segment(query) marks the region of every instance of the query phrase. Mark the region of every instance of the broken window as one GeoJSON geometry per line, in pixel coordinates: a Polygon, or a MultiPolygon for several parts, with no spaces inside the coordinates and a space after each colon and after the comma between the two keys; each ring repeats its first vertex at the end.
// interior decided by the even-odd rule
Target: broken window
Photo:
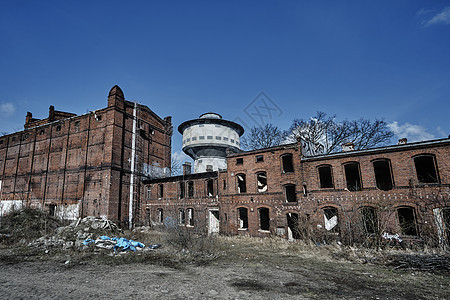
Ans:
{"type": "Polygon", "coordinates": [[[256,158],[256,162],[263,162],[264,160],[264,159],[263,155],[257,155],[256,158]]]}
{"type": "Polygon", "coordinates": [[[246,208],[240,207],[242,208],[238,208],[238,228],[241,229],[248,229],[248,212],[247,208],[246,208]]]}
{"type": "Polygon", "coordinates": [[[238,174],[236,175],[238,188],[238,193],[246,193],[246,175],[244,174],[238,174]]]}
{"type": "Polygon", "coordinates": [[[158,187],[158,195],[160,199],[163,198],[164,192],[164,188],[163,184],[160,184],[158,187]]]}
{"type": "Polygon", "coordinates": [[[179,198],[182,199],[185,197],[185,186],[184,182],[180,182],[179,185],[179,198]]]}
{"type": "Polygon", "coordinates": [[[332,175],[332,169],[330,165],[324,165],[318,167],[319,176],[320,184],[320,188],[334,188],[333,180],[332,175]]]}
{"type": "Polygon", "coordinates": [[[211,179],[206,181],[207,185],[207,196],[212,197],[210,196],[214,196],[214,181],[211,179]]]}
{"type": "Polygon", "coordinates": [[[51,216],[56,216],[56,205],[54,204],[49,204],[48,207],[48,214],[51,216]]]}
{"type": "Polygon", "coordinates": [[[361,213],[362,221],[365,233],[369,235],[372,234],[376,234],[378,231],[378,220],[377,216],[376,209],[372,207],[362,207],[361,209],[361,213]]]}
{"type": "Polygon", "coordinates": [[[420,155],[422,156],[415,157],[414,160],[417,175],[419,183],[438,183],[438,178],[436,165],[435,158],[433,155],[420,155]]]}
{"type": "Polygon", "coordinates": [[[324,218],[325,228],[327,231],[331,231],[336,232],[338,228],[338,212],[336,208],[332,207],[325,207],[324,210],[324,218]]]}
{"type": "Polygon", "coordinates": [[[188,197],[190,198],[194,197],[194,183],[193,181],[189,181],[188,184],[188,197]]]}
{"type": "Polygon", "coordinates": [[[242,165],[243,163],[243,158],[237,158],[236,161],[236,165],[242,165]]]}
{"type": "Polygon", "coordinates": [[[297,202],[296,195],[296,189],[294,184],[288,184],[284,186],[285,190],[286,201],[289,202],[297,202]]]}
{"type": "Polygon", "coordinates": [[[188,208],[187,211],[187,226],[194,226],[194,209],[192,208],[188,208]]]}
{"type": "Polygon", "coordinates": [[[299,221],[298,214],[294,213],[288,213],[286,214],[288,229],[288,238],[289,240],[294,239],[298,239],[300,238],[299,225],[299,221]]]}
{"type": "Polygon", "coordinates": [[[147,200],[151,199],[151,186],[149,185],[147,185],[146,198],[147,200]]]}
{"type": "Polygon", "coordinates": [[[380,159],[382,160],[377,160],[373,162],[374,171],[376,183],[377,188],[381,190],[387,191],[392,189],[393,187],[392,173],[391,169],[390,160],[386,159],[380,159]]]}
{"type": "Polygon", "coordinates": [[[179,209],[179,225],[182,226],[186,224],[186,220],[185,211],[184,209],[179,209]]]}
{"type": "Polygon", "coordinates": [[[362,190],[360,172],[359,167],[359,163],[353,162],[351,162],[344,165],[347,187],[348,191],[358,191],[362,190]]]}
{"type": "Polygon", "coordinates": [[[258,209],[259,213],[260,229],[262,230],[269,231],[270,227],[270,223],[269,210],[268,208],[263,207],[258,209]]]}
{"type": "Polygon", "coordinates": [[[159,223],[163,223],[163,210],[162,208],[158,208],[157,211],[157,220],[155,220],[159,223]]]}
{"type": "Polygon", "coordinates": [[[403,235],[411,235],[416,236],[417,234],[417,230],[416,225],[414,208],[410,207],[402,207],[397,210],[398,214],[399,224],[403,235]]]}
{"type": "Polygon", "coordinates": [[[266,172],[260,172],[256,174],[257,176],[257,188],[258,192],[266,192],[268,187],[267,186],[267,177],[266,172]]]}
{"type": "Polygon", "coordinates": [[[446,239],[447,239],[447,244],[450,245],[450,208],[447,207],[442,209],[442,219],[444,227],[446,239]]]}
{"type": "Polygon", "coordinates": [[[294,172],[293,163],[292,154],[286,154],[282,156],[282,160],[283,172],[286,173],[290,172],[294,172]]]}

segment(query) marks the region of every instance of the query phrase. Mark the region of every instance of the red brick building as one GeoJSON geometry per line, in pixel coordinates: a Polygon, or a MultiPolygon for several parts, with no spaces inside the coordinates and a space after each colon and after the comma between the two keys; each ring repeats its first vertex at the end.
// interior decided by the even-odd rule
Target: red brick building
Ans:
{"type": "Polygon", "coordinates": [[[64,218],[72,219],[81,216],[103,216],[126,224],[130,218],[139,219],[139,208],[143,189],[140,176],[150,177],[166,173],[170,170],[172,129],[171,117],[161,118],[146,106],[125,100],[123,92],[118,86],[114,86],[109,93],[107,107],[78,116],[71,113],[56,111],[50,106],[48,119],[35,119],[29,111],[27,115],[24,130],[0,137],[0,209],[3,214],[13,207],[27,206],[48,209],[51,213],[64,218]]]}
{"type": "Polygon", "coordinates": [[[353,151],[310,157],[302,156],[302,147],[299,143],[227,155],[227,171],[196,174],[146,182],[150,191],[146,200],[147,216],[152,221],[162,225],[166,216],[176,225],[186,226],[185,216],[179,212],[184,208],[194,208],[195,213],[188,225],[199,230],[215,231],[209,227],[216,217],[210,213],[211,208],[218,209],[221,234],[243,234],[255,236],[281,235],[287,238],[310,238],[316,240],[340,240],[347,243],[364,242],[368,236],[379,236],[383,234],[397,234],[409,242],[448,243],[450,235],[450,173],[448,164],[450,157],[450,138],[425,142],[397,145],[367,150],[353,151]],[[193,180],[191,197],[180,197],[180,192],[193,180]],[[205,184],[210,179],[214,184],[214,196],[209,195],[205,184]],[[162,189],[167,192],[157,194],[162,189]]]}

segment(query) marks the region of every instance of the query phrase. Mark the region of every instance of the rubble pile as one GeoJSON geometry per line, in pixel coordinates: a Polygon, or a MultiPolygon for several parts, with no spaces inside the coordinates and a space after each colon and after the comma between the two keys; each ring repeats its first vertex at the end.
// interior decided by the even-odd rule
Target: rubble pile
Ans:
{"type": "Polygon", "coordinates": [[[30,243],[29,246],[40,247],[63,247],[64,249],[79,248],[83,247],[83,241],[90,239],[96,239],[96,237],[114,233],[123,233],[116,224],[109,220],[102,218],[90,217],[86,217],[82,219],[81,218],[67,226],[57,228],[55,234],[46,235],[30,243]]]}

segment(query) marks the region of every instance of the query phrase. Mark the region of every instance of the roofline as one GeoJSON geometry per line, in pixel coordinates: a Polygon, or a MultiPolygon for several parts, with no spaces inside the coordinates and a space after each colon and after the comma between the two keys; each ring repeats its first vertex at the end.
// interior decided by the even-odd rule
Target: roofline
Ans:
{"type": "Polygon", "coordinates": [[[429,146],[439,146],[443,145],[450,144],[450,138],[442,138],[444,139],[439,139],[427,141],[424,141],[412,143],[400,145],[393,145],[381,147],[362,150],[356,150],[345,152],[334,153],[328,154],[309,157],[302,157],[302,160],[307,161],[319,160],[332,158],[339,157],[349,157],[361,155],[368,155],[381,152],[392,152],[402,150],[414,149],[419,148],[423,148],[429,146]]]}
{"type": "Polygon", "coordinates": [[[241,152],[227,155],[227,157],[232,157],[244,155],[249,155],[267,152],[268,151],[274,151],[286,149],[290,149],[294,148],[299,144],[295,143],[290,143],[288,144],[284,144],[282,145],[265,148],[253,150],[245,151],[241,150],[241,152]]]}
{"type": "Polygon", "coordinates": [[[143,180],[144,185],[145,184],[157,183],[168,182],[174,182],[188,180],[194,179],[209,178],[213,178],[218,177],[218,172],[216,171],[208,171],[210,172],[194,173],[187,175],[181,175],[168,177],[153,179],[149,179],[143,180]]]}
{"type": "Polygon", "coordinates": [[[179,125],[178,128],[179,133],[182,134],[186,128],[186,127],[198,124],[206,124],[204,123],[218,124],[225,125],[233,128],[238,132],[239,136],[242,136],[244,132],[244,128],[240,125],[239,124],[232,121],[221,119],[208,119],[204,118],[202,119],[198,118],[200,119],[195,119],[186,121],[179,125]]]}

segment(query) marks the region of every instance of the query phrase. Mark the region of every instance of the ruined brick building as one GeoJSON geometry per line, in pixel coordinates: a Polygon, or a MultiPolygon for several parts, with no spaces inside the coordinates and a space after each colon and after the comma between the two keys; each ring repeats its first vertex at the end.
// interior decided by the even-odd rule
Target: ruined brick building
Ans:
{"type": "Polygon", "coordinates": [[[291,239],[338,240],[348,243],[367,241],[370,236],[379,236],[385,234],[398,235],[409,243],[426,243],[446,245],[450,242],[450,172],[449,166],[450,152],[450,138],[409,144],[404,139],[397,145],[366,150],[353,150],[350,146],[344,152],[325,155],[309,156],[304,141],[260,150],[232,153],[226,155],[227,169],[210,172],[190,174],[188,166],[182,176],[164,178],[146,181],[146,194],[142,202],[143,213],[146,217],[146,223],[156,226],[180,226],[195,230],[235,235],[267,236],[278,235],[291,239]]]}
{"type": "Polygon", "coordinates": [[[124,224],[139,217],[139,209],[142,192],[141,177],[167,174],[170,168],[172,127],[170,116],[162,119],[146,106],[125,100],[123,92],[118,86],[114,86],[109,93],[107,107],[78,116],[71,113],[57,111],[50,105],[48,119],[35,119],[29,111],[27,115],[24,130],[0,137],[0,207],[2,214],[14,207],[28,206],[45,209],[62,218],[73,219],[82,216],[104,216],[124,224]]]}
{"type": "Polygon", "coordinates": [[[0,209],[2,214],[15,206],[30,206],[48,210],[59,217],[73,219],[82,216],[105,216],[124,225],[144,224],[156,227],[173,227],[202,232],[258,236],[280,235],[290,239],[309,238],[324,240],[340,240],[348,243],[365,241],[368,237],[383,234],[397,234],[409,242],[427,242],[447,245],[450,240],[450,138],[414,143],[403,141],[396,145],[365,150],[354,150],[350,147],[343,152],[326,155],[310,155],[304,141],[255,151],[239,151],[239,138],[243,132],[241,125],[225,120],[218,114],[208,113],[180,125],[178,129],[183,135],[183,149],[196,160],[193,173],[189,164],[185,164],[183,175],[170,176],[172,126],[170,117],[160,118],[146,106],[125,100],[123,93],[116,85],[108,94],[108,107],[79,116],[50,109],[48,118],[39,120],[27,113],[25,130],[0,137],[0,209]]]}

